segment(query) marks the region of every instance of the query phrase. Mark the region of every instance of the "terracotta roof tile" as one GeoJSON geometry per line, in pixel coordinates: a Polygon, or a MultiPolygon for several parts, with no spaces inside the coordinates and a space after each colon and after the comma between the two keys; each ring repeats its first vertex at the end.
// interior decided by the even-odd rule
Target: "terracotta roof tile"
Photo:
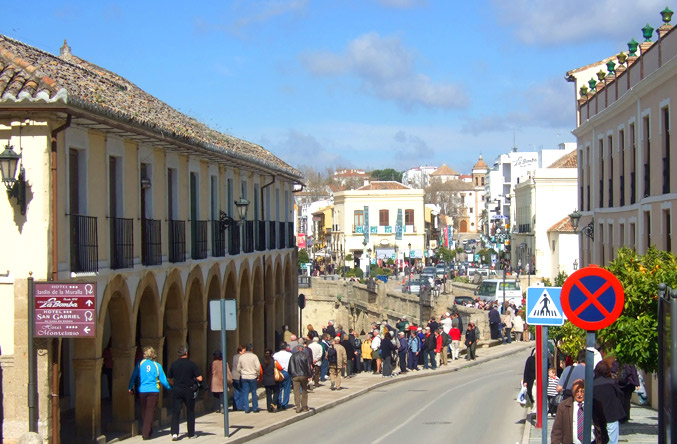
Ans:
{"type": "Polygon", "coordinates": [[[456,176],[460,175],[456,171],[449,167],[445,164],[444,164],[436,170],[432,173],[431,172],[431,176],[456,176]]]}
{"type": "Polygon", "coordinates": [[[473,170],[478,169],[489,169],[489,167],[483,160],[482,154],[481,156],[480,154],[479,159],[475,165],[473,166],[473,170]]]}
{"type": "Polygon", "coordinates": [[[549,228],[546,232],[556,232],[571,233],[575,233],[570,218],[567,214],[567,216],[556,223],[549,228]]]}
{"type": "Polygon", "coordinates": [[[404,185],[399,182],[393,181],[374,181],[366,185],[357,189],[358,190],[407,190],[411,188],[404,185]]]}
{"type": "Polygon", "coordinates": [[[66,51],[62,57],[58,57],[0,34],[0,103],[10,103],[29,102],[34,106],[41,103],[61,103],[71,108],[83,110],[106,119],[113,119],[126,124],[136,125],[157,134],[159,138],[170,139],[207,150],[219,155],[234,157],[300,178],[301,173],[259,145],[218,132],[182,113],[142,90],[132,83],[116,74],[79,58],[66,51]]]}
{"type": "Polygon", "coordinates": [[[574,150],[569,153],[563,156],[559,159],[551,164],[548,168],[577,168],[577,150],[574,150]]]}

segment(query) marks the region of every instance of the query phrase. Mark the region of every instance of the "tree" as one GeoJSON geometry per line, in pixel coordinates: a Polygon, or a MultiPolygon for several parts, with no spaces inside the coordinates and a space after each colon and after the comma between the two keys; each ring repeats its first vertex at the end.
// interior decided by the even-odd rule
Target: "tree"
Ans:
{"type": "Polygon", "coordinates": [[[459,216],[463,216],[463,203],[461,199],[461,192],[474,190],[471,184],[457,180],[451,180],[444,182],[435,179],[425,190],[424,198],[425,204],[433,204],[438,205],[441,209],[441,213],[445,215],[454,217],[455,225],[459,216]]]}
{"type": "Polygon", "coordinates": [[[603,345],[613,350],[617,359],[621,362],[634,364],[648,372],[655,372],[658,367],[657,301],[659,284],[664,283],[673,288],[677,287],[677,256],[669,252],[658,250],[652,245],[643,257],[628,248],[619,249],[615,260],[605,267],[617,277],[623,286],[625,295],[625,301],[623,312],[613,324],[599,332],[598,337],[603,345]]]}
{"type": "Polygon", "coordinates": [[[449,263],[454,259],[456,255],[456,251],[455,250],[451,250],[443,246],[441,246],[437,251],[438,258],[443,260],[447,263],[449,263]]]}
{"type": "Polygon", "coordinates": [[[391,168],[385,169],[379,169],[370,171],[370,175],[374,180],[381,181],[392,181],[401,182],[402,178],[403,172],[395,170],[391,168]]]}

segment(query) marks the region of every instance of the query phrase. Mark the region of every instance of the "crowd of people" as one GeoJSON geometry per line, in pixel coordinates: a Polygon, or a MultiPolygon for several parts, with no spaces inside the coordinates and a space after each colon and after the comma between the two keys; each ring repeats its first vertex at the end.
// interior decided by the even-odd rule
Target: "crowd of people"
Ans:
{"type": "MultiPolygon", "coordinates": [[[[592,353],[594,367],[591,441],[597,444],[618,444],[620,434],[620,424],[627,422],[630,418],[630,399],[634,390],[639,389],[640,381],[635,365],[619,363],[612,355],[603,356],[596,348],[590,347],[579,352],[574,360],[559,373],[555,367],[548,368],[548,414],[555,417],[550,440],[554,444],[577,444],[583,442],[584,426],[585,370],[587,353],[592,353]]],[[[531,405],[535,402],[532,391],[536,373],[534,350],[525,363],[523,382],[531,405]]]]}

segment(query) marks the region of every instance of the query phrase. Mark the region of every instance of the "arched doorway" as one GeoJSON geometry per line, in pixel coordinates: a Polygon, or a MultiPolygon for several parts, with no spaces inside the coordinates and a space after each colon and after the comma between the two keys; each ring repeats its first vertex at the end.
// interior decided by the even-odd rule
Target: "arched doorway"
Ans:
{"type": "Polygon", "coordinates": [[[459,231],[464,233],[468,231],[468,222],[465,220],[461,220],[459,226],[459,231]]]}
{"type": "MultiPolygon", "coordinates": [[[[253,304],[249,271],[246,267],[240,274],[238,306],[238,322],[239,340],[242,345],[246,345],[248,343],[253,343],[253,304]]],[[[262,353],[262,350],[254,350],[256,354],[262,353]]]]}
{"type": "MultiPolygon", "coordinates": [[[[206,349],[207,345],[206,340],[206,332],[207,324],[205,314],[205,299],[203,293],[203,288],[201,280],[196,277],[191,281],[188,293],[187,308],[187,333],[186,342],[189,349],[190,359],[197,365],[200,370],[204,376],[208,366],[206,349]]],[[[200,272],[198,267],[195,272],[200,272]]]]}
{"type": "Polygon", "coordinates": [[[253,277],[253,307],[252,324],[254,349],[259,356],[263,356],[266,346],[265,335],[264,312],[265,307],[264,294],[264,285],[261,266],[257,266],[254,270],[253,277]]]}

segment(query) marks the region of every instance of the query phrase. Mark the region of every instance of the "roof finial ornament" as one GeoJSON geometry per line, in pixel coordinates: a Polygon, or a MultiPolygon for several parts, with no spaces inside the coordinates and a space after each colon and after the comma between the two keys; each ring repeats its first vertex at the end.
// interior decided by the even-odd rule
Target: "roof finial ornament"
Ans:
{"type": "Polygon", "coordinates": [[[64,43],[62,47],[60,49],[60,56],[66,59],[67,59],[72,55],[71,50],[71,48],[67,45],[67,41],[68,40],[64,39],[64,43]]]}

